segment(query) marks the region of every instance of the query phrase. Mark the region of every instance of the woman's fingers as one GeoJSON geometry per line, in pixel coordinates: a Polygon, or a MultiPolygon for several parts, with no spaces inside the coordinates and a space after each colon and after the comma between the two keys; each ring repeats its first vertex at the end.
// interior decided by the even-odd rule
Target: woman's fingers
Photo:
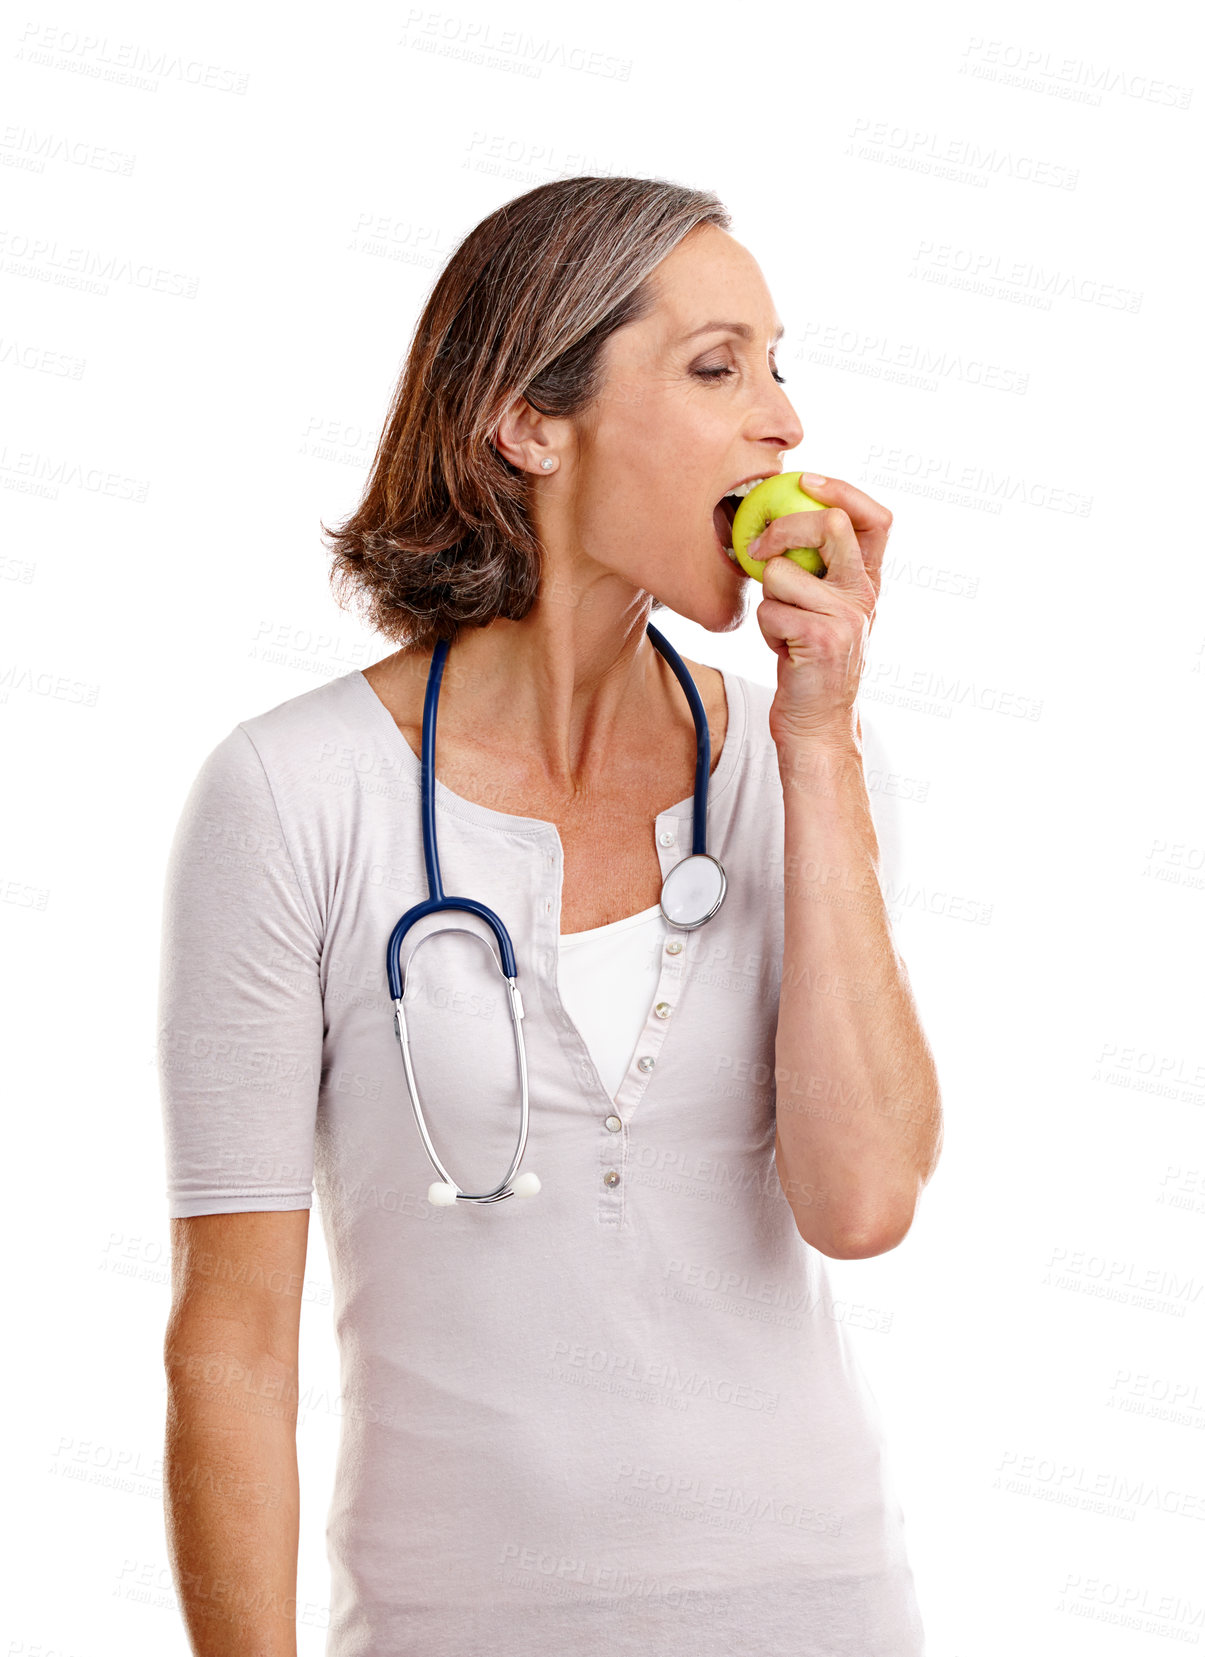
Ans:
{"type": "Polygon", "coordinates": [[[752,554],[763,561],[763,599],[756,614],[764,639],[778,657],[778,689],[770,714],[776,742],[844,738],[857,727],[856,702],[867,640],[875,614],[883,550],[892,521],[888,511],[861,491],[834,479],[824,488],[804,482],[812,498],[831,497],[821,509],[785,515],[769,523],[752,554]],[[789,548],[814,548],[824,560],[827,574],[820,578],[784,555],[789,548]]]}
{"type": "MultiPolygon", "coordinates": [[[[844,480],[832,478],[814,482],[816,474],[803,474],[801,485],[805,492],[826,507],[838,509],[848,522],[856,538],[864,567],[877,597],[880,587],[883,554],[893,520],[891,512],[872,497],[844,480]]],[[[823,549],[813,540],[769,538],[778,523],[797,526],[793,533],[802,534],[798,520],[823,516],[818,513],[789,514],[773,521],[762,535],[756,557],[764,557],[761,547],[777,552],[800,546],[815,547],[824,555],[823,549]]]]}
{"type": "MultiPolygon", "coordinates": [[[[823,578],[803,569],[792,560],[785,560],[808,580],[833,589],[839,588],[853,595],[866,594],[869,606],[877,599],[878,585],[869,569],[854,525],[844,509],[835,507],[783,515],[769,523],[749,553],[758,560],[769,560],[792,549],[807,548],[819,551],[828,572],[823,578]]],[[[824,600],[818,593],[813,601],[816,608],[827,608],[824,600]]]]}
{"type": "Polygon", "coordinates": [[[763,562],[763,598],[756,614],[764,639],[778,657],[778,689],[769,715],[776,742],[846,739],[857,729],[856,701],[866,645],[878,598],[883,552],[893,518],[885,507],[843,480],[813,481],[806,473],[801,481],[806,492],[822,504],[822,509],[785,515],[770,522],[749,553],[763,562]],[[815,549],[825,561],[826,574],[820,578],[784,555],[793,548],[815,549]]]}

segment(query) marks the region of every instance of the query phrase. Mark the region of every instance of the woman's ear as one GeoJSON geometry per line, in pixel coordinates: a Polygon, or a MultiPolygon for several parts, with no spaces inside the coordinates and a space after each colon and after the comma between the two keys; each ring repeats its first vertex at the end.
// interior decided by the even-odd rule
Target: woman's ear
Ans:
{"type": "Polygon", "coordinates": [[[556,469],[560,461],[561,438],[559,429],[566,423],[538,412],[521,395],[507,410],[500,421],[494,437],[495,446],[504,459],[521,470],[544,475],[556,469]],[[556,464],[544,467],[543,462],[551,457],[556,464]]]}

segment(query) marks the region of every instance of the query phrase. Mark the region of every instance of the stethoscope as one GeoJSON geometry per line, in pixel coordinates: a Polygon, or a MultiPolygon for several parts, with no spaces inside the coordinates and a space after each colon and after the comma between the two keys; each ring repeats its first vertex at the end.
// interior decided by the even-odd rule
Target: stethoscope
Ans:
{"type": "MultiPolygon", "coordinates": [[[[436,717],[440,687],[449,644],[442,639],[435,645],[428,674],[423,720],[421,768],[421,814],[429,898],[410,908],[396,923],[387,945],[387,974],[394,1007],[394,1024],[413,1110],[427,1156],[440,1178],[428,1188],[428,1200],[435,1206],[450,1206],[457,1202],[492,1203],[510,1196],[534,1196],[541,1184],[535,1172],[518,1173],[526,1145],[529,1120],[529,1087],[522,1027],[524,1014],[512,941],[501,919],[485,905],[469,898],[449,897],[443,892],[437,845],[434,790],[436,717]],[[499,970],[507,988],[521,1087],[521,1118],[517,1145],[507,1173],[494,1189],[476,1195],[460,1189],[435,1150],[422,1107],[411,1058],[400,957],[402,940],[415,922],[432,913],[455,910],[473,913],[489,924],[501,955],[499,970]]],[[[710,736],[704,709],[694,681],[674,648],[659,630],[648,622],[646,634],[671,667],[686,694],[694,720],[697,746],[692,826],[692,853],[672,867],[663,882],[659,908],[667,924],[683,930],[694,930],[717,914],[726,893],[726,877],[720,862],[706,851],[707,804],[710,768],[710,736]]],[[[426,934],[410,953],[409,961],[430,937],[458,931],[483,943],[496,967],[498,963],[486,940],[469,928],[448,927],[426,934]]]]}

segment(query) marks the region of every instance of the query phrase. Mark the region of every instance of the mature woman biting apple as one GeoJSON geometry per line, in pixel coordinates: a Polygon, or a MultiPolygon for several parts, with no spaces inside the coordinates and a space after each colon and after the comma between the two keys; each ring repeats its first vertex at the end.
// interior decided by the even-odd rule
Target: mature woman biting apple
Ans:
{"type": "MultiPolygon", "coordinates": [[[[397,649],[241,722],[205,761],[174,852],[161,1028],[187,1032],[189,1054],[163,1068],[173,1195],[173,1352],[210,1340],[200,1260],[231,1258],[244,1355],[295,1370],[297,1326],[255,1290],[264,1257],[301,1282],[313,1171],[319,1181],[346,1391],[375,1406],[347,1413],[334,1502],[331,1652],[420,1650],[564,1657],[621,1630],[624,1645],[670,1657],[921,1657],[923,1632],[874,1405],[833,1304],[826,1259],[863,1260],[900,1244],[936,1161],[941,1125],[936,1075],[887,916],[855,703],[891,513],[852,483],[782,470],[805,434],[777,367],[782,325],[759,266],[713,193],[655,178],[557,178],[495,208],[455,248],[423,304],[359,505],[330,535],[336,587],[397,649]],[[464,926],[434,925],[412,1030],[435,1139],[483,1188],[512,1155],[519,1088],[489,913],[509,929],[531,1072],[531,1145],[540,1198],[434,1210],[414,1198],[430,1181],[386,1011],[386,951],[400,911],[436,883],[436,841],[464,926]],[[715,635],[740,627],[750,595],[775,667],[753,675],[662,655],[649,619],[661,607],[715,635]],[[722,863],[728,896],[696,929],[660,909],[664,881],[695,854],[722,863]],[[564,1594],[533,1594],[526,1554],[585,1562],[564,1594]],[[738,1524],[689,1522],[716,1488],[757,1509],[738,1524]],[[251,1028],[274,1085],[203,1055],[246,1046],[251,1028]],[[212,824],[263,855],[215,859],[212,824]],[[438,727],[424,719],[431,668],[443,675],[438,727]],[[658,1586],[628,1618],[631,1572],[658,1586]]],[[[298,1538],[286,1503],[264,1522],[249,1560],[213,1491],[194,1501],[191,1463],[211,1405],[177,1386],[178,1432],[165,1475],[179,1560],[243,1572],[239,1650],[280,1649],[279,1619],[258,1589],[294,1576],[298,1538]]],[[[223,1450],[224,1466],[285,1488],[297,1472],[290,1439],[265,1412],[223,1450]]],[[[181,1602],[195,1633],[213,1609],[180,1571],[181,1602]]]]}

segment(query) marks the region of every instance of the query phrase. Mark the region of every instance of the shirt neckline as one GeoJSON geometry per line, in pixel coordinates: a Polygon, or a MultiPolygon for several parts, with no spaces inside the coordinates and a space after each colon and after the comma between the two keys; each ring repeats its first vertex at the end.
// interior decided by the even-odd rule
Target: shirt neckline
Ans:
{"type": "MultiPolygon", "coordinates": [[[[747,708],[740,676],[721,665],[728,715],[725,739],[718,764],[710,775],[708,795],[709,818],[716,800],[723,796],[736,770],[746,740],[747,708]]],[[[554,823],[541,819],[504,813],[456,795],[435,777],[435,799],[438,809],[479,826],[512,833],[560,835],[554,823]]],[[[356,669],[344,677],[373,706],[378,723],[383,721],[387,738],[400,750],[403,772],[418,790],[421,786],[421,762],[361,669],[356,669]]],[[[658,814],[656,819],[692,817],[694,797],[693,786],[690,794],[658,814]]]]}
{"type": "Polygon", "coordinates": [[[649,925],[663,915],[659,902],[640,912],[594,928],[584,929],[568,934],[562,933],[558,935],[558,942],[561,949],[571,948],[578,943],[587,943],[600,939],[605,935],[613,935],[641,925],[649,925]]]}

